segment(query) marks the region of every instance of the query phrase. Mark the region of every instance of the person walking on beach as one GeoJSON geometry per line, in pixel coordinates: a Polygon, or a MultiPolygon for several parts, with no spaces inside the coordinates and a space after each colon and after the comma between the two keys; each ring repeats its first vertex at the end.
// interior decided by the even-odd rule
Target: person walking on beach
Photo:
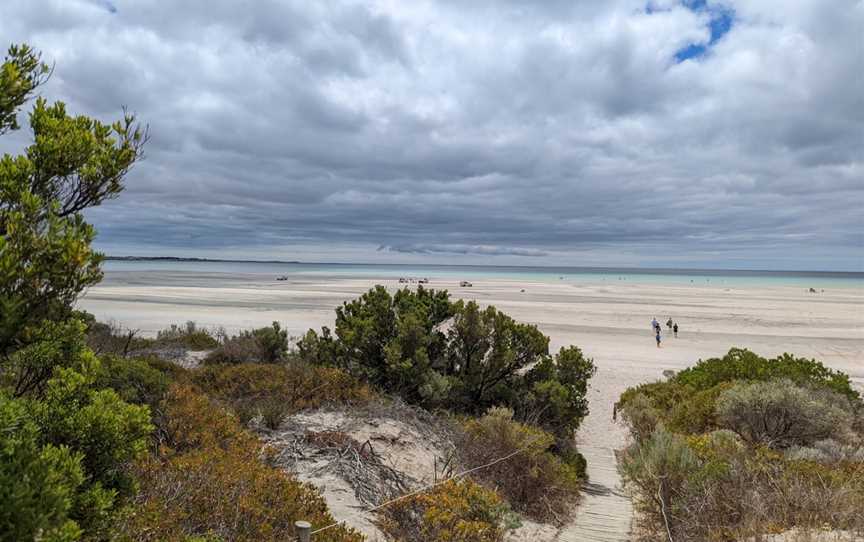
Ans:
{"type": "Polygon", "coordinates": [[[673,333],[675,338],[677,338],[678,329],[678,325],[677,322],[673,324],[673,333]]]}
{"type": "Polygon", "coordinates": [[[673,321],[671,317],[667,320],[666,324],[668,329],[669,328],[671,330],[673,326],[673,321]]]}
{"type": "Polygon", "coordinates": [[[656,330],[656,334],[655,336],[657,347],[660,348],[661,346],[661,333],[658,325],[656,330]]]}
{"type": "Polygon", "coordinates": [[[651,324],[652,326],[652,331],[658,332],[660,326],[659,323],[656,319],[656,317],[655,316],[652,320],[651,324]]]}

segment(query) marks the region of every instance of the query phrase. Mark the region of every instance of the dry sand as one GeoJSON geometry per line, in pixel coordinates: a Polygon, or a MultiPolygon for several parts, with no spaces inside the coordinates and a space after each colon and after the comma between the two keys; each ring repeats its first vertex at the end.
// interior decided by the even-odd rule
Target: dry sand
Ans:
{"type": "MultiPolygon", "coordinates": [[[[778,286],[668,285],[614,281],[587,283],[560,281],[473,280],[473,288],[459,288],[457,279],[432,279],[428,287],[449,290],[454,297],[477,300],[481,304],[492,304],[521,321],[537,324],[551,339],[553,349],[574,343],[595,360],[598,370],[590,388],[590,413],[577,437],[589,458],[589,475],[597,485],[587,496],[573,531],[560,533],[556,540],[625,540],[631,508],[620,494],[612,451],[625,446],[625,430],[611,421],[612,405],[619,394],[629,386],[660,378],[665,369],[679,370],[702,358],[720,356],[733,346],[746,347],[766,357],[786,352],[818,359],[849,374],[857,386],[864,388],[864,287],[828,288],[822,293],[807,293],[804,287],[778,286]],[[654,316],[663,324],[663,348],[656,348],[649,323],[654,316]],[[666,333],[665,322],[670,316],[681,325],[678,339],[666,333]]],[[[280,282],[264,277],[197,273],[189,274],[161,272],[109,274],[105,283],[90,290],[80,305],[103,320],[111,319],[149,335],[170,324],[193,320],[207,326],[223,326],[230,331],[279,321],[296,337],[310,328],[333,324],[335,306],[364,292],[374,284],[383,284],[392,290],[401,286],[395,280],[369,277],[300,277],[280,282]]]]}

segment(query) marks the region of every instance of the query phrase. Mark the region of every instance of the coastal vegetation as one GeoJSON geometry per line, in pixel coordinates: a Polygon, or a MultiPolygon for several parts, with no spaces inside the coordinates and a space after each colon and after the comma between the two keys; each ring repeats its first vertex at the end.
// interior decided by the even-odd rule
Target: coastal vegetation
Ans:
{"type": "Polygon", "coordinates": [[[621,461],[627,482],[634,489],[646,539],[737,541],[789,530],[818,531],[828,527],[862,535],[864,526],[860,512],[864,507],[864,432],[861,420],[864,404],[845,374],[832,370],[817,361],[786,355],[768,359],[742,349],[733,349],[724,357],[705,360],[660,382],[644,384],[625,391],[618,406],[635,439],[621,461]]]}
{"type": "Polygon", "coordinates": [[[448,292],[426,289],[421,286],[414,290],[404,288],[392,294],[380,285],[336,309],[335,331],[325,327],[319,333],[311,329],[298,343],[299,357],[312,364],[338,367],[388,393],[396,394],[410,403],[474,415],[483,414],[491,407],[502,406],[512,409],[518,421],[529,422],[553,433],[561,449],[569,449],[573,434],[588,411],[586,394],[589,380],[596,368],[577,347],[562,348],[556,355],[550,355],[548,338],[535,326],[517,322],[492,306],[481,308],[476,302],[451,301],[448,292]]]}
{"type": "MultiPolygon", "coordinates": [[[[318,491],[263,461],[257,439],[216,403],[185,380],[184,371],[155,359],[128,359],[136,334],[114,335],[113,330],[74,310],[74,303],[85,288],[100,281],[102,256],[90,247],[96,231],[85,221],[82,212],[120,194],[125,176],[141,155],[148,134],[129,113],[110,125],[82,116],[69,116],[64,105],[38,98],[29,117],[34,141],[21,156],[4,155],[0,163],[0,533],[2,541],[147,540],[284,540],[293,534],[293,520],[303,518],[322,523],[333,522],[318,491]],[[105,347],[98,355],[89,345],[105,347]]],[[[50,74],[36,51],[24,45],[10,47],[0,70],[0,135],[18,129],[18,112],[50,74]]],[[[198,347],[217,346],[198,331],[189,327],[165,332],[154,340],[198,347]]],[[[359,534],[337,526],[319,540],[360,540],[359,534]]]]}
{"type": "MultiPolygon", "coordinates": [[[[569,442],[587,411],[586,390],[594,365],[573,346],[550,356],[547,338],[533,326],[520,324],[495,309],[451,300],[446,292],[401,290],[392,296],[381,286],[337,310],[336,334],[309,332],[294,352],[279,324],[230,336],[189,323],[170,327],[149,338],[75,310],[75,302],[87,287],[100,282],[102,256],[91,247],[96,232],[81,213],[121,194],[126,174],[141,157],[148,134],[129,113],[112,125],[67,113],[64,105],[38,98],[29,119],[35,142],[19,157],[3,156],[0,166],[0,424],[0,541],[150,540],[285,540],[293,535],[293,521],[303,519],[321,527],[335,523],[318,491],[277,466],[254,430],[258,427],[277,428],[291,413],[333,405],[351,406],[396,397],[458,418],[460,466],[474,466],[497,453],[521,456],[515,466],[436,486],[381,516],[392,536],[410,532],[429,540],[501,540],[511,506],[537,518],[566,516],[584,475],[584,462],[569,442]],[[187,352],[201,352],[202,367],[188,369],[175,362],[187,352]],[[495,476],[509,477],[500,488],[495,476]]],[[[18,129],[17,112],[50,74],[38,53],[26,46],[12,46],[0,71],[0,134],[18,129]]],[[[315,537],[320,541],[355,541],[363,537],[347,527],[336,525],[315,537]]]]}

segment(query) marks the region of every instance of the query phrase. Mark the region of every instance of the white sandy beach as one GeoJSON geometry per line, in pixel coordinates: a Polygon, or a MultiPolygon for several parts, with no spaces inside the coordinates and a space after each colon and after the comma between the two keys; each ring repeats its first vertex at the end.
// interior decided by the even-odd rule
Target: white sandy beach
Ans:
{"type": "MultiPolygon", "coordinates": [[[[805,288],[789,286],[728,287],[720,285],[669,285],[614,281],[586,284],[570,281],[533,282],[497,279],[473,280],[473,288],[459,288],[457,279],[432,279],[428,287],[449,290],[454,297],[477,300],[481,304],[492,304],[521,321],[534,323],[550,337],[554,349],[571,344],[579,345],[598,367],[590,392],[590,413],[579,433],[580,445],[586,449],[591,479],[614,491],[617,482],[611,450],[624,446],[625,430],[611,421],[612,406],[619,393],[631,385],[660,378],[664,369],[682,369],[702,358],[720,356],[734,346],[745,347],[766,356],[788,352],[817,359],[850,375],[858,387],[864,388],[864,288],[826,288],[824,292],[808,293],[805,288]],[[656,348],[650,323],[654,316],[665,326],[662,348],[656,348]],[[678,339],[666,333],[665,322],[670,316],[681,325],[678,339]]],[[[193,320],[204,326],[224,326],[228,331],[265,325],[278,320],[293,336],[334,322],[334,307],[379,283],[393,290],[400,286],[396,280],[367,277],[299,277],[279,282],[265,276],[154,272],[108,274],[106,282],[90,290],[79,305],[103,320],[111,320],[149,335],[173,323],[193,320]]],[[[605,510],[616,503],[603,502],[600,506],[605,510]]],[[[579,540],[581,536],[575,535],[560,540],[579,540]]]]}

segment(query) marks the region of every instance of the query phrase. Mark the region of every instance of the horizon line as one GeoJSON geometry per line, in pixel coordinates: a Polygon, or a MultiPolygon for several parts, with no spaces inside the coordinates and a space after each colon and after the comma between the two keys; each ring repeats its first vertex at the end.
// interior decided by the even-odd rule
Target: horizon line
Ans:
{"type": "Polygon", "coordinates": [[[326,262],[291,260],[268,260],[221,258],[207,258],[188,256],[125,256],[105,255],[105,261],[173,261],[223,263],[245,263],[299,265],[329,265],[390,266],[430,266],[464,268],[468,267],[541,269],[558,270],[570,269],[604,271],[677,272],[683,271],[700,272],[736,272],[759,273],[789,273],[823,275],[843,275],[864,277],[864,271],[832,270],[733,268],[680,267],[603,266],[567,265],[470,264],[426,263],[419,264],[415,262],[407,263],[391,262],[384,263],[360,262],[326,262]]]}

